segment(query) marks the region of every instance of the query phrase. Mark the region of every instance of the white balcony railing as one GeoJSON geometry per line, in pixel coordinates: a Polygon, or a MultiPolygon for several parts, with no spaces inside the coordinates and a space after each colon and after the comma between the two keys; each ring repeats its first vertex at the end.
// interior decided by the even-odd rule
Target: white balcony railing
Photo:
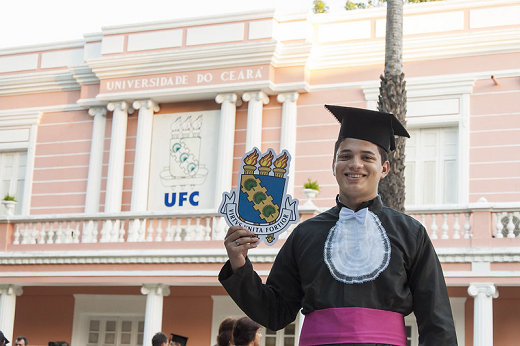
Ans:
{"type": "MultiPolygon", "coordinates": [[[[7,244],[17,245],[26,244],[110,243],[161,242],[200,241],[223,240],[228,228],[224,220],[213,210],[192,211],[194,212],[158,213],[153,212],[139,213],[124,212],[111,214],[100,213],[92,214],[66,214],[31,216],[11,216],[7,218],[0,218],[0,231],[7,231],[7,244]]],[[[458,240],[480,238],[520,238],[520,203],[494,203],[480,202],[464,205],[428,206],[417,208],[408,208],[406,212],[424,225],[432,240],[443,239],[458,240]]],[[[302,214],[311,215],[319,210],[300,209],[301,220],[306,218],[302,214]]],[[[286,238],[291,231],[282,234],[280,238],[286,238]]]]}
{"type": "Polygon", "coordinates": [[[486,234],[490,238],[515,238],[520,237],[520,203],[489,203],[485,200],[475,203],[460,205],[427,206],[412,208],[407,208],[406,212],[424,225],[431,239],[472,239],[477,229],[479,234],[486,234]],[[479,213],[479,219],[475,220],[476,213],[479,213]]]}

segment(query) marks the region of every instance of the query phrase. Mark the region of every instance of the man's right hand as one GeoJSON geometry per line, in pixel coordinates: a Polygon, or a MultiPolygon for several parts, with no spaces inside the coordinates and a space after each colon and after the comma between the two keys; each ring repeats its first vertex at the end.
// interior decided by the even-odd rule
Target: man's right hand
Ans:
{"type": "Polygon", "coordinates": [[[259,242],[259,238],[252,232],[241,226],[233,226],[229,228],[225,238],[224,243],[230,262],[233,272],[235,272],[240,268],[245,265],[246,261],[247,254],[249,249],[257,247],[259,242]]]}

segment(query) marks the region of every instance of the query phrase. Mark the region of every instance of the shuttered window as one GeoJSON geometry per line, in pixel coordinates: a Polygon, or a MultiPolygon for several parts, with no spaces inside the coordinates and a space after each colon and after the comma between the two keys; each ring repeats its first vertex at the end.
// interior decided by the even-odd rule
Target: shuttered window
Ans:
{"type": "Polygon", "coordinates": [[[449,204],[458,203],[459,198],[458,193],[458,149],[459,145],[458,140],[458,128],[435,128],[417,129],[409,130],[411,138],[406,141],[406,166],[405,173],[406,195],[406,205],[413,205],[449,204]]]}

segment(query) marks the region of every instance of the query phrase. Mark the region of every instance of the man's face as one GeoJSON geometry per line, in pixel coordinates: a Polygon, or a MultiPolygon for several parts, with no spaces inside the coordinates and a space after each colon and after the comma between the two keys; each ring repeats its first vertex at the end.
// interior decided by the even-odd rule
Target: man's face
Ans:
{"type": "Polygon", "coordinates": [[[379,150],[377,145],[367,141],[351,138],[346,138],[341,143],[336,153],[335,161],[333,163],[333,172],[336,178],[339,188],[340,201],[351,208],[355,208],[361,203],[376,198],[379,181],[387,175],[389,170],[389,165],[388,161],[382,164],[379,150]]]}
{"type": "Polygon", "coordinates": [[[14,346],[26,346],[25,342],[22,338],[21,340],[16,340],[14,344],[14,346]]]}

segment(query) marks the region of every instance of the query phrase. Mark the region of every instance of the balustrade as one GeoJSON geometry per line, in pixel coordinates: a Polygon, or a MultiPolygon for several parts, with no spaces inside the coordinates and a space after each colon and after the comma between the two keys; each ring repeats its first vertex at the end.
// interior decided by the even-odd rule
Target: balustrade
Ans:
{"type": "Polygon", "coordinates": [[[492,227],[479,233],[488,234],[488,238],[520,238],[520,204],[516,203],[506,203],[482,205],[478,203],[462,206],[445,206],[439,207],[433,206],[409,209],[406,212],[420,222],[426,229],[431,239],[470,239],[474,237],[474,229],[487,226],[479,224],[474,224],[473,217],[474,212],[488,213],[492,227]]]}
{"type": "Polygon", "coordinates": [[[82,243],[150,242],[195,241],[223,240],[228,227],[225,222],[220,222],[221,217],[216,214],[195,214],[174,216],[170,215],[139,215],[122,213],[117,216],[98,214],[98,217],[83,215],[57,215],[52,218],[20,217],[15,220],[11,219],[10,223],[14,225],[13,244],[59,244],[82,243]]]}
{"type": "MultiPolygon", "coordinates": [[[[0,219],[0,225],[9,222],[12,228],[12,244],[62,244],[95,243],[171,242],[223,240],[228,227],[224,219],[213,211],[200,211],[192,213],[172,214],[123,212],[119,213],[73,214],[36,216],[13,216],[8,219],[0,219]]],[[[427,207],[408,209],[407,213],[420,222],[433,240],[458,240],[471,239],[475,237],[500,238],[520,238],[520,203],[481,206],[477,203],[463,206],[427,207]],[[475,212],[480,213],[480,220],[489,220],[486,226],[479,221],[475,224],[475,212]]],[[[292,225],[288,231],[280,235],[280,239],[286,239],[296,225],[292,225]]],[[[301,221],[318,211],[311,213],[301,210],[301,221]]]]}

